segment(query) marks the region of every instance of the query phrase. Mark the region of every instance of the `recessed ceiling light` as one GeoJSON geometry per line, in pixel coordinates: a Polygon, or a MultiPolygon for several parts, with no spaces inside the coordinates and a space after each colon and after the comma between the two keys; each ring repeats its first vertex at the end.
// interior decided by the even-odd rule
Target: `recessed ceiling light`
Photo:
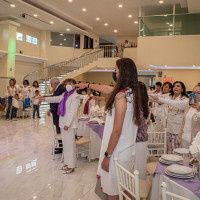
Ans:
{"type": "Polygon", "coordinates": [[[167,26],[169,23],[170,22],[166,22],[167,26]]]}
{"type": "Polygon", "coordinates": [[[114,32],[117,33],[119,31],[115,29],[114,32]]]}
{"type": "Polygon", "coordinates": [[[118,7],[121,8],[124,6],[121,4],[119,4],[118,7]]]}
{"type": "Polygon", "coordinates": [[[38,17],[38,15],[36,14],[32,15],[35,17],[38,17]]]}
{"type": "Polygon", "coordinates": [[[138,21],[134,21],[135,24],[138,24],[138,21]]]}
{"type": "Polygon", "coordinates": [[[70,29],[67,29],[65,30],[70,31],[70,29]]]}
{"type": "Polygon", "coordinates": [[[171,27],[174,25],[172,24],[168,25],[171,27]]]}
{"type": "Polygon", "coordinates": [[[82,11],[85,12],[86,12],[86,8],[83,8],[82,11]]]}
{"type": "Polygon", "coordinates": [[[14,4],[10,4],[10,5],[13,9],[15,6],[14,4]]]}
{"type": "Polygon", "coordinates": [[[63,36],[63,33],[61,33],[60,36],[63,36]]]}
{"type": "Polygon", "coordinates": [[[64,41],[66,41],[66,38],[64,38],[64,41]]]}
{"type": "Polygon", "coordinates": [[[60,45],[63,45],[61,42],[60,45]]]}
{"type": "Polygon", "coordinates": [[[101,19],[98,17],[95,19],[98,21],[101,19]]]}
{"type": "Polygon", "coordinates": [[[69,3],[70,1],[70,3],[74,1],[72,0],[68,0],[69,3]]]}
{"type": "Polygon", "coordinates": [[[108,23],[103,24],[106,26],[108,26],[108,23]]]}
{"type": "Polygon", "coordinates": [[[54,24],[54,22],[52,21],[50,21],[50,24],[54,24]]]}
{"type": "Polygon", "coordinates": [[[52,40],[49,41],[52,42],[52,40]]]}
{"type": "Polygon", "coordinates": [[[132,17],[131,13],[130,15],[128,15],[129,18],[133,18],[132,17]]]}
{"type": "Polygon", "coordinates": [[[161,0],[159,2],[159,4],[163,4],[164,2],[165,1],[161,0]]]}

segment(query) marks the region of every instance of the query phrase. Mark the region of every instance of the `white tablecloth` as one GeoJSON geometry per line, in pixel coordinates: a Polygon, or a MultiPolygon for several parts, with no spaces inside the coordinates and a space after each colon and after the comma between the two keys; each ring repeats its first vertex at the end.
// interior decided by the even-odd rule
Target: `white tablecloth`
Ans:
{"type": "Polygon", "coordinates": [[[89,138],[91,141],[91,159],[94,159],[99,158],[101,146],[101,143],[102,141],[98,134],[95,132],[85,124],[83,122],[79,121],[79,126],[77,131],[77,135],[80,136],[84,136],[82,137],[89,138]]]}
{"type": "Polygon", "coordinates": [[[190,199],[193,200],[199,200],[199,199],[194,193],[182,186],[176,183],[172,180],[165,176],[161,174],[156,174],[153,181],[152,189],[150,197],[150,200],[161,200],[161,193],[162,195],[161,186],[162,182],[166,182],[167,186],[167,191],[177,194],[190,199]]]}

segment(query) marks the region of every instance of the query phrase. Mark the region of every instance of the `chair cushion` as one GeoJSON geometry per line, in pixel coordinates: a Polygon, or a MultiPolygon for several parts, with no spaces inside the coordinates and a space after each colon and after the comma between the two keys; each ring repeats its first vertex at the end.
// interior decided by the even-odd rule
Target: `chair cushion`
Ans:
{"type": "Polygon", "coordinates": [[[83,138],[81,138],[77,140],[76,141],[76,145],[80,145],[85,144],[91,142],[91,140],[87,138],[81,137],[83,138]]]}
{"type": "Polygon", "coordinates": [[[156,169],[156,167],[158,162],[149,162],[151,163],[147,163],[147,169],[146,167],[148,174],[153,175],[156,169]]]}
{"type": "Polygon", "coordinates": [[[139,180],[139,184],[140,194],[140,198],[148,199],[147,198],[150,192],[151,186],[151,182],[146,180],[139,180]]]}

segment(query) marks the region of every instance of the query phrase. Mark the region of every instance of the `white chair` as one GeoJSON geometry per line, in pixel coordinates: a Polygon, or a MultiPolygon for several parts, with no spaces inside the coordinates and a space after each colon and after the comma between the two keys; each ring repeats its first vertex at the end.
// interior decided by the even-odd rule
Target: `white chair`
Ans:
{"type": "MultiPolygon", "coordinates": [[[[87,138],[81,137],[78,139],[76,139],[76,156],[78,159],[79,154],[86,153],[88,154],[87,159],[88,157],[88,162],[90,162],[91,148],[91,140],[87,138]]],[[[77,162],[76,165],[77,167],[77,162]]]]}
{"type": "MultiPolygon", "coordinates": [[[[53,159],[55,159],[55,149],[60,149],[64,148],[59,146],[59,142],[57,141],[62,140],[61,135],[62,134],[57,134],[55,130],[55,127],[53,121],[53,117],[51,113],[50,119],[51,117],[52,132],[52,151],[53,159]]],[[[63,153],[62,155],[61,162],[63,159],[63,153]]]]}
{"type": "MultiPolygon", "coordinates": [[[[147,155],[149,158],[154,157],[158,157],[162,155],[162,154],[166,154],[166,129],[163,130],[165,131],[159,132],[148,132],[148,140],[147,151],[147,155]]],[[[147,165],[147,171],[148,175],[153,175],[154,172],[156,168],[158,162],[152,161],[154,162],[148,162],[147,165]]]]}
{"type": "Polygon", "coordinates": [[[140,198],[144,200],[146,200],[149,194],[151,186],[151,184],[149,181],[143,180],[139,180],[139,173],[136,169],[134,172],[134,174],[131,173],[123,167],[118,163],[117,158],[114,158],[116,171],[117,176],[117,180],[119,195],[119,200],[132,200],[132,196],[133,198],[134,196],[135,200],[140,200],[140,198]]]}
{"type": "Polygon", "coordinates": [[[155,132],[157,131],[153,132],[148,132],[148,140],[147,155],[150,156],[159,156],[163,154],[166,154],[166,129],[163,130],[165,131],[155,132]]]}
{"type": "Polygon", "coordinates": [[[166,188],[167,190],[167,185],[164,181],[161,185],[162,191],[162,200],[169,200],[170,197],[171,200],[176,200],[174,199],[179,200],[192,200],[187,198],[186,198],[182,196],[169,192],[167,192],[166,188]],[[167,198],[168,196],[169,198],[167,198]]]}

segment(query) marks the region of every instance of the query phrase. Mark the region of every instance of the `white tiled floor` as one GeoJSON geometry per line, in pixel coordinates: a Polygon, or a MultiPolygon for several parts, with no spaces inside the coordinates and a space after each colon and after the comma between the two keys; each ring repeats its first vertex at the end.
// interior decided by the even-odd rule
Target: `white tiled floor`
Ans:
{"type": "Polygon", "coordinates": [[[94,161],[89,164],[86,159],[82,158],[78,160],[78,167],[73,174],[65,175],[61,169],[62,163],[60,162],[61,154],[56,155],[56,159],[52,161],[51,150],[51,127],[48,122],[49,118],[45,118],[33,120],[29,118],[30,119],[19,119],[17,122],[7,121],[0,119],[0,200],[30,200],[32,199],[41,200],[101,200],[95,193],[94,190],[96,183],[96,174],[98,161],[94,161]]]}

